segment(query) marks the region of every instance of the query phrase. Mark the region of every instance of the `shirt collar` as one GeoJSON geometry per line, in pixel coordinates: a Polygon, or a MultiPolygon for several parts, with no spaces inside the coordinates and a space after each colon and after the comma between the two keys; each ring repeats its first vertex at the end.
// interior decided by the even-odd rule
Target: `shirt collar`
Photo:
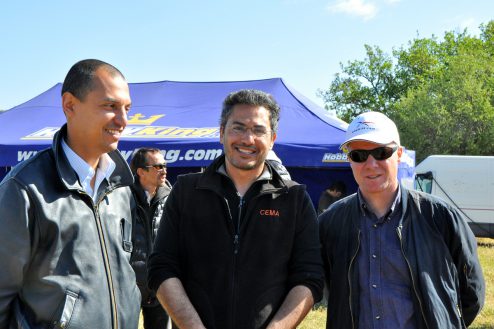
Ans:
{"type": "MultiPolygon", "coordinates": [[[[392,203],[390,208],[387,212],[385,216],[382,217],[385,218],[389,217],[397,211],[401,201],[401,187],[398,183],[398,189],[396,193],[396,195],[392,203]]],[[[361,215],[365,215],[368,211],[370,212],[368,204],[364,198],[362,194],[360,189],[359,188],[357,192],[361,215]]]]}
{"type": "Polygon", "coordinates": [[[105,179],[109,180],[116,167],[115,163],[107,153],[103,154],[100,158],[96,172],[93,168],[70,148],[63,138],[62,141],[62,147],[64,152],[68,159],[69,163],[76,173],[84,191],[90,195],[94,200],[97,194],[98,188],[102,181],[105,179]],[[96,178],[94,186],[94,192],[89,184],[96,173],[96,178]]]}

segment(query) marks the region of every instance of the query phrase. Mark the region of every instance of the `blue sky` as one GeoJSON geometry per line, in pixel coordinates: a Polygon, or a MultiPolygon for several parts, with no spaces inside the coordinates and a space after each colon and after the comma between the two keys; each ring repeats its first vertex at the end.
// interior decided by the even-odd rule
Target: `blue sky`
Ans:
{"type": "Polygon", "coordinates": [[[339,63],[364,58],[364,44],[377,45],[387,52],[408,42],[415,37],[442,36],[445,31],[467,29],[472,33],[478,33],[478,26],[494,18],[494,1],[424,0],[255,0],[241,1],[197,0],[92,1],[52,0],[54,1],[2,1],[0,5],[0,109],[8,109],[28,100],[63,80],[70,66],[80,59],[97,58],[117,66],[124,74],[129,82],[145,82],[166,80],[185,81],[206,81],[245,80],[282,77],[289,85],[322,106],[322,100],[316,96],[317,89],[326,89],[340,68],[339,63]]]}

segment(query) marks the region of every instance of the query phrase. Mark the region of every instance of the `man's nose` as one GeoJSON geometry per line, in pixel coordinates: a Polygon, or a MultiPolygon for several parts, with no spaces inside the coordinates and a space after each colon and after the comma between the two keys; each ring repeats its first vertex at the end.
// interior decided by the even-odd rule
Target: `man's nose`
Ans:
{"type": "Polygon", "coordinates": [[[126,126],[128,122],[128,110],[123,106],[116,111],[115,121],[118,123],[119,126],[126,127],[126,126]]]}
{"type": "Polygon", "coordinates": [[[256,136],[252,130],[253,129],[247,128],[249,129],[246,129],[242,136],[242,140],[246,140],[251,144],[253,144],[256,138],[256,136]]]}

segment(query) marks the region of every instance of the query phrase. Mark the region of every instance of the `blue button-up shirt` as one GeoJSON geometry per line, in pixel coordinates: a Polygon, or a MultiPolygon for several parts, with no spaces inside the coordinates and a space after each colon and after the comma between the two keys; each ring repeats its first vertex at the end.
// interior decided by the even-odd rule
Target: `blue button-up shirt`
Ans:
{"type": "Polygon", "coordinates": [[[397,231],[401,215],[401,195],[399,188],[397,194],[388,212],[383,217],[379,218],[371,211],[360,191],[358,193],[361,218],[360,222],[361,236],[360,250],[357,259],[358,264],[360,297],[359,328],[366,329],[411,329],[416,328],[415,324],[412,294],[412,285],[407,263],[401,250],[401,246],[397,231]]]}

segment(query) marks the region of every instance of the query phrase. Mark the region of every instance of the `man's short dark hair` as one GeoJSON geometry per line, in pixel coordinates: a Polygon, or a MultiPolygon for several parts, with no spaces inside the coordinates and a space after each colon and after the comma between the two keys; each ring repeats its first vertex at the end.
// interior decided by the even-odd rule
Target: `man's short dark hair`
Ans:
{"type": "Polygon", "coordinates": [[[65,92],[69,92],[79,100],[83,100],[86,96],[93,88],[93,80],[95,73],[100,67],[104,67],[112,76],[119,76],[125,79],[122,73],[116,68],[110,64],[96,59],[85,59],[87,60],[82,60],[73,65],[67,74],[63,83],[61,94],[63,95],[65,92]]]}
{"type": "Polygon", "coordinates": [[[242,90],[230,93],[226,98],[223,103],[222,111],[220,121],[220,126],[224,128],[228,119],[232,112],[235,105],[241,104],[266,107],[270,114],[270,123],[272,132],[276,132],[278,128],[278,124],[280,116],[280,108],[272,95],[259,90],[244,89],[242,90]]]}
{"type": "Polygon", "coordinates": [[[137,173],[137,169],[140,168],[144,168],[148,165],[147,158],[147,153],[152,153],[152,154],[161,152],[159,149],[155,148],[148,147],[144,147],[138,149],[134,152],[130,163],[130,167],[133,174],[136,175],[137,173]]]}

